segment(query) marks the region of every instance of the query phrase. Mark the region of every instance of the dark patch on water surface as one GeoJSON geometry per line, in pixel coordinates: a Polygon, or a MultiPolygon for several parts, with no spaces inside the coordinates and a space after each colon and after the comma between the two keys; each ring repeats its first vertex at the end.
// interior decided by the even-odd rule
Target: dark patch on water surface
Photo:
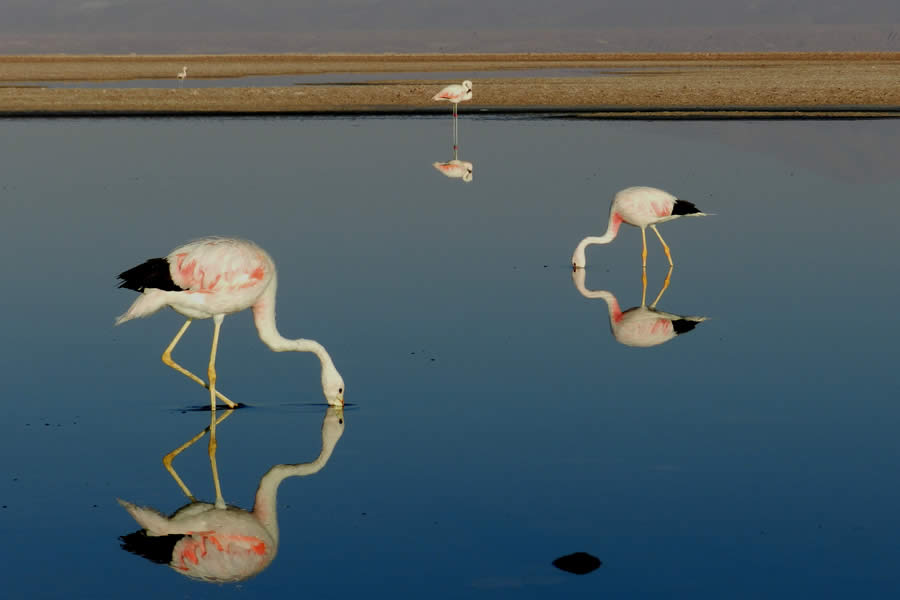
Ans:
{"type": "MultiPolygon", "coordinates": [[[[191,406],[179,409],[177,410],[182,413],[193,412],[211,412],[211,406],[207,402],[207,404],[191,406]]],[[[242,409],[251,408],[251,405],[239,402],[238,402],[235,407],[229,407],[226,405],[221,405],[217,404],[216,409],[218,411],[222,411],[242,409]]]]}
{"type": "Polygon", "coordinates": [[[583,552],[577,552],[554,559],[552,564],[559,569],[573,574],[582,575],[592,572],[602,565],[602,561],[590,554],[583,552]]]}

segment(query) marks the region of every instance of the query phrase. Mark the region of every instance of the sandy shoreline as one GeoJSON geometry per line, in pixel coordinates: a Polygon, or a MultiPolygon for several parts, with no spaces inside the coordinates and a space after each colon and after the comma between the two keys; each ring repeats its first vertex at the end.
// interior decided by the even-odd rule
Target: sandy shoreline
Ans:
{"type": "Polygon", "coordinates": [[[429,100],[444,81],[417,79],[421,74],[449,71],[446,82],[458,81],[461,71],[474,82],[474,101],[462,105],[461,112],[561,112],[605,118],[690,118],[709,114],[721,117],[830,117],[900,116],[900,53],[751,53],[745,54],[604,54],[356,55],[77,56],[0,56],[0,116],[256,114],[395,114],[448,112],[448,107],[429,100]],[[333,84],[324,83],[261,87],[179,88],[173,74],[186,64],[193,79],[265,75],[296,75],[330,73],[409,73],[410,77],[386,81],[333,84]],[[515,69],[612,69],[605,76],[565,77],[515,77],[515,69]],[[111,81],[105,88],[44,88],[43,82],[86,81],[111,81]],[[171,82],[171,87],[154,88],[116,87],[115,80],[157,79],[171,82]],[[506,77],[479,77],[479,72],[510,71],[506,77]]]}

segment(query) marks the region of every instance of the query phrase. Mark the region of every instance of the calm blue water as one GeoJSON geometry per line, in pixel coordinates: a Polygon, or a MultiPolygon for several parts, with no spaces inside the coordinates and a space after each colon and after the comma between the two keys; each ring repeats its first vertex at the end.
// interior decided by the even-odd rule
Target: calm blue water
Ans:
{"type": "MultiPolygon", "coordinates": [[[[884,598],[896,595],[900,497],[896,346],[900,325],[892,306],[900,291],[896,224],[900,215],[900,174],[895,167],[899,122],[639,122],[496,120],[461,115],[459,159],[473,163],[473,182],[443,177],[431,164],[451,160],[449,118],[355,119],[24,120],[3,122],[0,247],[5,263],[0,451],[6,457],[0,487],[5,592],[12,598],[296,597],[773,598],[884,598]],[[324,470],[282,483],[278,499],[281,544],[271,567],[243,584],[200,583],[120,549],[118,537],[139,529],[116,497],[171,513],[187,500],[162,465],[162,457],[208,425],[208,392],[161,364],[159,356],[183,320],[170,310],[114,329],[112,322],[136,297],[116,287],[116,273],[207,233],[255,239],[279,265],[279,327],[285,336],[317,339],[327,347],[346,382],[345,430],[324,470]],[[662,187],[716,215],[660,225],[677,264],[658,308],[673,314],[709,316],[695,330],[652,348],[625,347],[612,337],[605,302],[578,294],[568,264],[574,245],[586,234],[603,234],[611,195],[630,184],[662,187]],[[551,560],[577,550],[602,559],[599,570],[580,577],[554,569],[551,560]]],[[[317,361],[309,354],[273,354],[258,341],[249,312],[225,318],[218,363],[220,390],[251,407],[236,412],[218,428],[218,461],[224,499],[249,510],[259,478],[274,464],[309,462],[319,454],[324,407],[317,361]]],[[[624,227],[615,243],[588,249],[587,288],[613,292],[624,309],[641,304],[640,234],[624,227]]],[[[214,498],[205,439],[175,459],[179,474],[198,498],[214,498]]],[[[209,351],[211,323],[197,322],[175,352],[180,363],[202,374],[209,351]]],[[[648,235],[648,303],[665,279],[667,263],[655,236],[648,235]]]]}

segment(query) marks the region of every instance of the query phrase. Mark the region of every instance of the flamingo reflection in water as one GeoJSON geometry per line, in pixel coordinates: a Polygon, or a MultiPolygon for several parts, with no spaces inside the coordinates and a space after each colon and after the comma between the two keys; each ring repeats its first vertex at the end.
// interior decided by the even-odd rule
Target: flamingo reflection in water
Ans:
{"type": "Polygon", "coordinates": [[[431,165],[437,170],[447,177],[460,179],[466,183],[472,182],[473,178],[473,163],[468,161],[463,161],[458,158],[459,147],[458,142],[458,131],[456,127],[456,123],[454,120],[453,143],[453,159],[446,162],[435,162],[431,165]]]}
{"type": "Polygon", "coordinates": [[[450,178],[457,178],[467,183],[472,182],[473,178],[473,163],[466,161],[462,161],[455,158],[447,162],[434,162],[433,167],[446,176],[450,178]]]}
{"type": "MultiPolygon", "coordinates": [[[[309,463],[274,465],[260,480],[252,511],[226,504],[217,485],[215,504],[197,501],[171,465],[177,455],[204,436],[207,431],[215,435],[214,425],[220,423],[234,412],[232,408],[218,416],[212,412],[210,426],[164,458],[164,464],[190,502],[168,517],[152,508],[139,506],[120,499],[120,503],[143,529],[120,538],[123,549],[160,564],[168,564],[173,570],[190,578],[210,582],[236,582],[250,578],[268,567],[277,553],[280,538],[276,510],[276,497],[280,484],[287,478],[311,475],[324,468],[344,430],[343,408],[330,406],[326,410],[322,426],[322,446],[318,457],[309,463]]],[[[215,465],[211,462],[214,478],[218,481],[215,465]]]]}
{"type": "Polygon", "coordinates": [[[622,311],[616,298],[611,292],[603,290],[588,290],[585,286],[585,269],[577,268],[573,270],[572,276],[576,289],[586,298],[599,298],[604,300],[608,307],[611,331],[616,341],[624,345],[635,347],[651,347],[667,342],[676,337],[691,331],[701,322],[705,321],[708,317],[678,315],[657,310],[656,306],[668,287],[673,269],[669,267],[664,283],[658,295],[650,305],[646,306],[646,293],[647,283],[646,270],[642,271],[642,290],[641,305],[622,311]]]}
{"type": "Polygon", "coordinates": [[[455,84],[445,87],[434,96],[432,100],[445,100],[453,103],[452,140],[453,159],[446,162],[434,162],[433,167],[446,176],[459,179],[467,183],[473,180],[473,163],[458,159],[459,143],[459,138],[457,112],[458,103],[472,99],[472,82],[467,80],[460,84],[455,84]]]}

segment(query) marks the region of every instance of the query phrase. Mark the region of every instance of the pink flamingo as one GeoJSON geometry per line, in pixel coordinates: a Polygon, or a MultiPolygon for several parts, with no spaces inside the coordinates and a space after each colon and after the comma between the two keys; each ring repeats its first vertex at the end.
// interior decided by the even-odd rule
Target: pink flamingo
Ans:
{"type": "Polygon", "coordinates": [[[692,203],[678,198],[660,189],[649,187],[638,186],[624,189],[617,193],[611,205],[607,232],[601,237],[586,236],[577,246],[572,257],[573,268],[582,268],[586,265],[585,248],[591,244],[605,244],[611,242],[617,235],[619,227],[623,222],[640,228],[642,235],[642,266],[646,267],[647,248],[645,231],[648,226],[654,231],[662,244],[670,265],[673,265],[670,249],[656,228],[656,224],[661,223],[684,216],[707,216],[692,203]]]}
{"type": "Polygon", "coordinates": [[[453,105],[453,117],[457,118],[457,109],[459,102],[472,100],[472,81],[466,80],[459,84],[452,84],[445,87],[433,96],[432,100],[439,101],[450,101],[453,105]]]}
{"type": "MultiPolygon", "coordinates": [[[[277,490],[285,478],[311,475],[324,468],[344,430],[343,409],[328,406],[322,425],[322,446],[318,457],[310,463],[275,465],[260,480],[252,511],[226,505],[218,485],[215,504],[197,501],[170,466],[173,457],[202,437],[206,429],[178,449],[166,456],[164,463],[191,502],[168,517],[152,508],[144,507],[119,499],[120,503],[144,530],[122,536],[122,547],[128,551],[169,566],[177,572],[191,578],[209,582],[237,582],[256,575],[268,566],[276,556],[279,543],[279,530],[277,520],[277,490]]],[[[233,411],[229,410],[218,421],[224,420],[233,411]]],[[[211,421],[209,431],[213,432],[215,421],[211,421]]],[[[217,482],[215,467],[213,472],[217,482]]]]}
{"type": "Polygon", "coordinates": [[[585,269],[574,269],[572,276],[576,289],[587,299],[601,298],[606,302],[609,314],[610,328],[614,338],[621,344],[636,347],[650,347],[669,341],[677,336],[693,330],[698,323],[705,321],[706,317],[678,315],[657,310],[656,305],[669,285],[672,271],[671,265],[663,285],[657,297],[649,307],[645,304],[647,283],[646,270],[643,271],[641,305],[622,311],[616,297],[610,292],[603,290],[588,290],[585,286],[585,269]]]}
{"type": "Polygon", "coordinates": [[[344,383],[329,354],[319,342],[306,339],[286,339],[279,334],[275,322],[275,307],[277,280],[274,262],[264,250],[252,242],[238,239],[211,237],[197,240],[176,248],[166,258],[153,258],[118,275],[122,281],[119,287],[139,291],[141,295],[124,314],[117,318],[116,325],[134,319],[148,316],[167,306],[188,318],[163,353],[162,362],[210,390],[211,411],[216,409],[216,396],[233,408],[236,404],[216,390],[215,361],[221,326],[226,315],[251,308],[259,337],[272,350],[278,352],[287,351],[312,352],[320,359],[323,392],[329,405],[344,406],[344,383]],[[170,355],[193,320],[212,318],[214,325],[213,337],[207,373],[209,384],[175,362],[170,355]]]}
{"type": "Polygon", "coordinates": [[[447,162],[434,162],[433,167],[446,176],[452,178],[458,178],[467,183],[472,181],[473,177],[473,165],[471,162],[454,159],[447,162]]]}

